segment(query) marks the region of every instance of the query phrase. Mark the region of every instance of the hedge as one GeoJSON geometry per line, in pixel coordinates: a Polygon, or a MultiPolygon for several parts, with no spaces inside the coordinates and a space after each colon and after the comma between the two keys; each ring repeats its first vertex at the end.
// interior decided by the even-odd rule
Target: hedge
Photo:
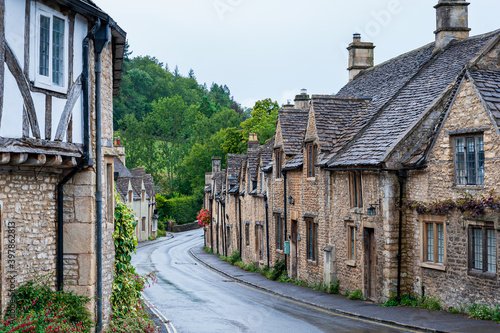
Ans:
{"type": "Polygon", "coordinates": [[[169,219],[173,219],[179,224],[183,224],[190,223],[194,222],[199,211],[202,203],[196,196],[183,196],[179,197],[175,197],[170,199],[166,199],[163,204],[158,206],[159,211],[160,219],[164,220],[169,219]]]}

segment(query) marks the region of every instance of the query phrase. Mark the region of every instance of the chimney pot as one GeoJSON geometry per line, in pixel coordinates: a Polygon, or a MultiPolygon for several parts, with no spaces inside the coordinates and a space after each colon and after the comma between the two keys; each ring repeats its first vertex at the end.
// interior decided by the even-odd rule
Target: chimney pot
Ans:
{"type": "Polygon", "coordinates": [[[307,93],[307,89],[303,88],[302,90],[301,88],[301,92],[298,96],[297,94],[294,101],[295,103],[295,109],[299,109],[300,110],[309,108],[309,104],[310,98],[308,94],[307,93]]]}
{"type": "Polygon", "coordinates": [[[359,33],[354,33],[353,36],[353,42],[360,42],[361,40],[361,34],[359,33]]]}

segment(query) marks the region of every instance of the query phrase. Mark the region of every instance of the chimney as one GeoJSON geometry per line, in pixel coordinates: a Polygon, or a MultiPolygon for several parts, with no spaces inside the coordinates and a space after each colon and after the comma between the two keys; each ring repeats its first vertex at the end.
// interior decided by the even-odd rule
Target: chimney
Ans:
{"type": "Polygon", "coordinates": [[[299,109],[300,110],[309,108],[309,104],[310,98],[308,94],[307,93],[307,89],[301,89],[301,91],[300,95],[296,95],[294,102],[295,102],[295,109],[299,109]]]}
{"type": "Polygon", "coordinates": [[[287,100],[287,103],[282,106],[283,110],[286,111],[293,111],[295,106],[295,105],[291,103],[291,100],[287,100]]]}
{"type": "Polygon", "coordinates": [[[255,149],[259,148],[260,144],[258,140],[257,134],[255,133],[251,133],[249,134],[248,149],[255,149]]]}
{"type": "Polygon", "coordinates": [[[114,151],[118,156],[118,157],[125,166],[126,164],[125,147],[121,145],[121,138],[119,137],[115,137],[114,140],[114,151]]]}
{"type": "Polygon", "coordinates": [[[468,28],[468,7],[470,3],[463,0],[439,0],[438,4],[435,6],[437,13],[437,28],[435,32],[436,38],[435,44],[437,50],[446,47],[452,40],[457,40],[464,39],[469,37],[470,28],[468,28]]]}
{"type": "Polygon", "coordinates": [[[349,56],[349,81],[351,81],[362,71],[369,68],[373,67],[374,63],[374,50],[375,46],[371,43],[367,42],[361,42],[361,36],[358,32],[353,35],[353,42],[348,46],[349,56]]]}
{"type": "Polygon", "coordinates": [[[220,172],[221,168],[221,158],[219,157],[213,157],[212,160],[212,175],[213,175],[218,172],[220,172]]]}

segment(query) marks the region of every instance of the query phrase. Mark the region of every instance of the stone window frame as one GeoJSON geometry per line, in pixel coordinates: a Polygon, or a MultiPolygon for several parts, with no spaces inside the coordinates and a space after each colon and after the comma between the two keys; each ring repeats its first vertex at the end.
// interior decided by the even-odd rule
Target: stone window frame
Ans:
{"type": "Polygon", "coordinates": [[[274,153],[274,158],[275,172],[274,172],[276,180],[277,179],[282,179],[281,168],[282,170],[283,155],[282,157],[283,152],[282,152],[281,148],[275,148],[274,153]]]}
{"type": "Polygon", "coordinates": [[[485,162],[484,141],[484,132],[480,129],[475,129],[464,133],[457,133],[451,132],[449,134],[452,141],[453,153],[454,182],[454,186],[462,188],[467,187],[475,187],[484,188],[485,170],[484,166],[485,162]],[[474,139],[474,173],[475,171],[474,182],[469,181],[468,167],[467,166],[469,162],[469,156],[467,153],[467,139],[474,139]],[[459,169],[457,155],[458,157],[457,148],[457,139],[464,139],[464,150],[463,154],[464,162],[464,176],[459,176],[459,169]],[[478,139],[482,138],[482,153],[478,148],[479,144],[478,139]],[[459,184],[459,178],[465,178],[465,184],[459,184]],[[482,178],[480,175],[481,168],[479,166],[482,162],[482,178]]]}
{"type": "Polygon", "coordinates": [[[273,216],[275,224],[275,238],[276,250],[283,252],[284,250],[284,222],[281,213],[274,213],[273,216]]]}
{"type": "Polygon", "coordinates": [[[468,237],[468,242],[467,246],[468,250],[468,275],[480,277],[490,279],[496,280],[498,271],[497,263],[498,259],[497,247],[498,245],[498,233],[495,228],[494,223],[478,221],[475,223],[469,223],[467,227],[468,237]],[[473,231],[481,228],[482,232],[482,242],[481,246],[482,252],[483,269],[478,269],[474,267],[475,262],[474,259],[474,236],[473,231]],[[495,251],[495,257],[494,261],[495,265],[495,272],[488,271],[488,262],[485,258],[487,259],[489,254],[488,252],[487,235],[487,231],[493,231],[495,238],[495,243],[494,247],[495,251]]]}
{"type": "Polygon", "coordinates": [[[363,208],[363,192],[362,177],[362,173],[358,171],[350,171],[349,174],[349,190],[350,208],[363,208]]]}
{"type": "Polygon", "coordinates": [[[308,262],[312,262],[317,263],[318,261],[318,224],[313,218],[309,217],[305,217],[306,233],[306,257],[308,262]]]}
{"type": "Polygon", "coordinates": [[[255,252],[257,256],[257,258],[261,263],[264,259],[264,227],[262,222],[255,222],[255,226],[254,230],[255,236],[255,252]]]}
{"type": "Polygon", "coordinates": [[[354,223],[347,223],[346,226],[347,232],[346,236],[347,242],[347,258],[346,263],[348,266],[355,267],[356,265],[357,249],[356,245],[357,241],[357,233],[356,235],[357,228],[354,223]]]}
{"type": "Polygon", "coordinates": [[[419,216],[421,236],[420,249],[420,267],[442,271],[446,271],[447,263],[447,229],[446,216],[442,215],[424,214],[419,216]],[[438,226],[443,225],[443,262],[439,262],[439,249],[438,226]],[[433,225],[433,231],[432,238],[433,242],[432,247],[433,258],[429,261],[428,254],[428,243],[429,239],[428,234],[428,226],[433,225]]]}
{"type": "Polygon", "coordinates": [[[315,142],[310,142],[306,143],[306,161],[305,165],[306,165],[307,178],[315,178],[316,176],[316,170],[315,166],[317,157],[317,146],[313,143],[315,142]]]}
{"type": "Polygon", "coordinates": [[[142,232],[146,232],[146,217],[142,217],[142,223],[141,228],[142,232]]]}

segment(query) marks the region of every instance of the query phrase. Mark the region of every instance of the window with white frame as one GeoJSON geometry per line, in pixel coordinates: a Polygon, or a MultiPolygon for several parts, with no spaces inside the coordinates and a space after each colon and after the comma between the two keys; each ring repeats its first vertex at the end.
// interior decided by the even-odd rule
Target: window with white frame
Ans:
{"type": "Polygon", "coordinates": [[[68,82],[68,36],[69,32],[68,19],[58,11],[36,2],[32,2],[32,19],[35,23],[32,28],[31,32],[32,36],[31,41],[30,55],[32,67],[31,74],[33,80],[36,87],[55,91],[63,93],[67,92],[68,82]]]}

